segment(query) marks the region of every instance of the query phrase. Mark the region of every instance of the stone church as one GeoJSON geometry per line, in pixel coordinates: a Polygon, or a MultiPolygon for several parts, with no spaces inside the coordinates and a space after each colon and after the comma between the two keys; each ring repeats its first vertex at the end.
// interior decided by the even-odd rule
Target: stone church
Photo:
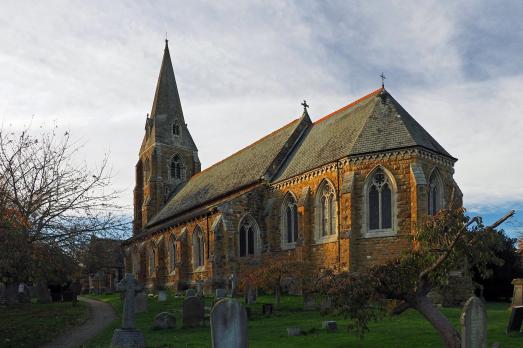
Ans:
{"type": "Polygon", "coordinates": [[[416,227],[427,214],[433,214],[445,205],[453,191],[462,196],[453,178],[455,159],[382,87],[343,107],[313,122],[308,115],[306,102],[301,116],[232,155],[202,171],[196,144],[190,133],[182,109],[167,41],[151,111],[145,122],[145,133],[136,166],[133,236],[124,243],[126,270],[132,272],[151,290],[160,287],[184,289],[201,282],[207,291],[224,285],[233,273],[239,278],[251,267],[257,267],[269,259],[285,256],[314,262],[318,267],[337,266],[351,270],[358,270],[397,256],[404,250],[412,247],[412,236],[416,227]]]}

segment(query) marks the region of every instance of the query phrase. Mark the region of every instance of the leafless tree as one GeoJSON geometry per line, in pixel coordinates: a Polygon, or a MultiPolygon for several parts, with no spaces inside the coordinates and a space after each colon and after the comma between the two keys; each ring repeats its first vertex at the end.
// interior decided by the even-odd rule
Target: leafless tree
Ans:
{"type": "Polygon", "coordinates": [[[107,156],[102,159],[98,168],[92,169],[84,162],[78,160],[80,146],[72,141],[68,132],[58,134],[57,126],[50,130],[40,129],[39,135],[33,135],[29,126],[19,132],[3,127],[0,131],[0,211],[10,214],[15,211],[19,219],[24,220],[23,231],[28,243],[48,244],[55,247],[68,248],[94,234],[100,235],[117,234],[128,231],[129,219],[116,201],[120,192],[110,189],[111,176],[107,156]]]}

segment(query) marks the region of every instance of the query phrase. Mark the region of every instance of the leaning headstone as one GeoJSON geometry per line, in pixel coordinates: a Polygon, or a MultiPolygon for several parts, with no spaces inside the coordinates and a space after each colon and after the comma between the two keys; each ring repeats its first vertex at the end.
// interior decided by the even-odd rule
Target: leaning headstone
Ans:
{"type": "Polygon", "coordinates": [[[44,282],[38,282],[36,286],[36,294],[37,302],[43,304],[47,304],[52,302],[52,300],[49,288],[47,286],[44,282]]]}
{"type": "Polygon", "coordinates": [[[523,279],[521,278],[517,278],[512,281],[513,289],[513,294],[511,307],[519,306],[523,306],[523,279]]]}
{"type": "Polygon", "coordinates": [[[302,331],[300,327],[288,327],[287,330],[287,335],[290,336],[300,336],[302,333],[302,331]]]}
{"type": "Polygon", "coordinates": [[[477,296],[472,296],[465,304],[461,318],[462,332],[462,338],[461,348],[487,348],[487,321],[486,312],[482,301],[477,296]]]}
{"type": "Polygon", "coordinates": [[[141,284],[140,286],[131,273],[128,273],[124,279],[117,284],[117,291],[124,291],[125,295],[122,319],[122,328],[114,331],[111,343],[111,348],[145,348],[145,341],[143,335],[135,327],[135,307],[135,299],[137,291],[141,290],[141,284]]]}
{"type": "Polygon", "coordinates": [[[520,332],[523,321],[523,306],[517,306],[511,308],[511,313],[508,326],[507,327],[506,333],[509,334],[512,332],[520,332]]]}
{"type": "Polygon", "coordinates": [[[147,303],[148,305],[147,299],[148,301],[147,296],[144,292],[141,292],[135,295],[135,305],[134,309],[135,313],[142,313],[147,311],[147,303]]]}
{"type": "Polygon", "coordinates": [[[205,312],[204,303],[201,298],[196,296],[186,298],[183,302],[182,307],[182,319],[183,327],[193,327],[200,326],[204,319],[205,312]]]}
{"type": "Polygon", "coordinates": [[[248,347],[247,328],[247,314],[245,309],[237,300],[226,298],[216,303],[211,312],[211,325],[212,347],[215,348],[244,348],[248,347]]]}
{"type": "Polygon", "coordinates": [[[224,289],[219,289],[221,288],[217,289],[216,288],[215,295],[215,300],[218,300],[226,297],[226,290],[224,289]]]}
{"type": "Polygon", "coordinates": [[[173,313],[166,312],[162,312],[155,316],[153,326],[154,329],[171,329],[176,327],[176,319],[173,313]]]}
{"type": "Polygon", "coordinates": [[[158,302],[163,302],[167,301],[167,292],[164,290],[159,290],[158,293],[158,302]]]}
{"type": "Polygon", "coordinates": [[[196,296],[196,292],[195,289],[190,288],[192,289],[187,289],[186,291],[186,295],[187,299],[188,297],[192,297],[196,296]]]}
{"type": "Polygon", "coordinates": [[[336,332],[338,328],[337,326],[337,322],[335,321],[323,321],[322,324],[322,328],[326,330],[328,332],[336,332]]]}

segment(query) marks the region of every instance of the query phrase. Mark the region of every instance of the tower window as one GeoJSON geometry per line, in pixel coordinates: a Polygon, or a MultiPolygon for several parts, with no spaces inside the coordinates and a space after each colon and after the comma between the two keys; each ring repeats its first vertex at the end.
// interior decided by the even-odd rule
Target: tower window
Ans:
{"type": "Polygon", "coordinates": [[[175,155],[171,160],[170,165],[170,178],[176,180],[182,179],[184,174],[184,169],[181,161],[179,156],[175,155]]]}

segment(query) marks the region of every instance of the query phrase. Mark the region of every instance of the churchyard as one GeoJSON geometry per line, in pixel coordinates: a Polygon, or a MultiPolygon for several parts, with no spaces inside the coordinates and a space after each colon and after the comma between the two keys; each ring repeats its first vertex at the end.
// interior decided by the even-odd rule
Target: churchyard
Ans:
{"type": "MultiPolygon", "coordinates": [[[[348,321],[341,316],[331,315],[322,316],[318,311],[303,311],[303,298],[299,296],[283,296],[280,308],[275,310],[271,316],[262,315],[263,304],[274,303],[274,296],[258,296],[256,303],[245,306],[250,313],[247,325],[249,347],[420,347],[442,347],[443,343],[431,325],[416,312],[411,309],[401,315],[370,323],[369,331],[362,340],[347,331],[348,321]],[[322,328],[322,323],[329,320],[336,321],[338,329],[334,333],[322,328]],[[298,328],[303,333],[298,336],[288,336],[288,328],[298,328]]],[[[167,291],[167,300],[159,303],[157,295],[147,297],[147,310],[136,314],[136,327],[144,335],[147,347],[211,347],[211,330],[209,322],[209,311],[213,303],[214,297],[204,297],[205,309],[205,320],[201,327],[182,328],[182,307],[185,296],[175,296],[167,291]],[[161,312],[168,312],[174,314],[176,321],[176,328],[162,330],[153,328],[154,317],[161,312]]],[[[488,323],[488,348],[497,342],[500,347],[519,347],[523,345],[523,336],[505,334],[510,315],[508,308],[510,303],[486,303],[488,323]]],[[[115,329],[120,327],[121,319],[119,319],[88,343],[87,347],[108,347],[115,329]]],[[[91,297],[111,304],[121,318],[123,303],[118,294],[91,296],[91,297]]],[[[442,308],[443,313],[459,328],[463,308],[442,308]]],[[[240,303],[244,304],[243,298],[236,298],[240,303]]]]}

